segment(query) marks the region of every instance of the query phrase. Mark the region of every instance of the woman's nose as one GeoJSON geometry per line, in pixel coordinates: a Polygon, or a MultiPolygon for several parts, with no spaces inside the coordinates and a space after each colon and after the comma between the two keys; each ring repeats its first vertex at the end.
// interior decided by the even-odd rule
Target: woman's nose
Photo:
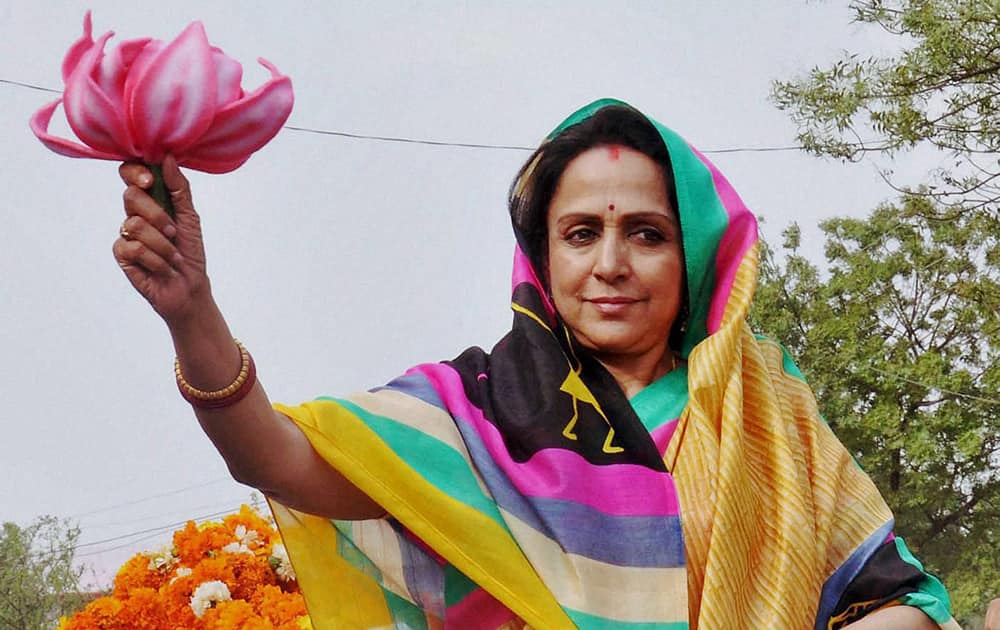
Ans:
{"type": "Polygon", "coordinates": [[[628,254],[626,244],[615,233],[606,233],[599,243],[595,253],[596,257],[594,264],[594,275],[607,281],[611,281],[627,275],[629,267],[628,262],[628,254]]]}

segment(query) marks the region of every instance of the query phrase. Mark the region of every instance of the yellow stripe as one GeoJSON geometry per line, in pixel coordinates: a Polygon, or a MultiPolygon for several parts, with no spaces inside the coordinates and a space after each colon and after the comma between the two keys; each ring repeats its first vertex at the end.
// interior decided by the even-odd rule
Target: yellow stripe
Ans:
{"type": "Polygon", "coordinates": [[[320,455],[350,481],[387,510],[417,536],[528,623],[540,627],[571,630],[574,626],[542,582],[507,531],[493,519],[449,497],[414,472],[353,414],[334,402],[320,400],[293,408],[276,405],[276,409],[293,419],[320,455]]]}
{"type": "MultiPolygon", "coordinates": [[[[471,457],[451,416],[444,410],[431,404],[399,391],[386,389],[375,392],[365,392],[352,395],[345,399],[373,414],[384,417],[405,419],[405,425],[436,439],[453,449],[463,457],[466,462],[471,462],[471,457]]],[[[469,468],[484,495],[490,496],[490,492],[475,467],[470,464],[469,468]]]]}
{"type": "Polygon", "coordinates": [[[337,554],[338,533],[328,520],[289,509],[276,502],[268,500],[291,559],[313,626],[317,630],[331,630],[349,628],[391,627],[392,618],[381,589],[376,583],[337,554]]]}
{"type": "Polygon", "coordinates": [[[532,311],[516,303],[512,303],[511,307],[514,311],[519,312],[528,316],[535,320],[535,321],[547,331],[552,332],[551,328],[532,311]]]}

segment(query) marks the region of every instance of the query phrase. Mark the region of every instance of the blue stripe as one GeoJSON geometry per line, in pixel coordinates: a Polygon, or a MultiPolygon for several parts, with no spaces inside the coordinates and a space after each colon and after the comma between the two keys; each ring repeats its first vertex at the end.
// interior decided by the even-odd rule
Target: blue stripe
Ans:
{"type": "Polygon", "coordinates": [[[405,582],[408,590],[413,597],[415,602],[431,614],[440,618],[444,618],[445,612],[445,601],[444,597],[445,573],[444,566],[440,565],[438,561],[417,544],[403,535],[401,530],[403,526],[396,521],[392,521],[396,533],[401,555],[405,582]]]}
{"type": "Polygon", "coordinates": [[[857,575],[872,555],[885,543],[886,539],[892,531],[895,521],[891,519],[866,539],[826,581],[823,587],[815,624],[815,630],[824,630],[828,625],[829,619],[844,592],[850,583],[857,575]]]}
{"type": "Polygon", "coordinates": [[[549,498],[532,498],[532,503],[556,539],[567,552],[615,565],[629,567],[668,568],[685,566],[685,557],[681,521],[679,516],[622,516],[605,514],[589,506],[549,498]]]}
{"type": "Polygon", "coordinates": [[[397,391],[421,400],[442,410],[448,412],[442,400],[425,375],[418,373],[410,373],[396,378],[385,385],[369,390],[373,393],[383,390],[397,391]]]}

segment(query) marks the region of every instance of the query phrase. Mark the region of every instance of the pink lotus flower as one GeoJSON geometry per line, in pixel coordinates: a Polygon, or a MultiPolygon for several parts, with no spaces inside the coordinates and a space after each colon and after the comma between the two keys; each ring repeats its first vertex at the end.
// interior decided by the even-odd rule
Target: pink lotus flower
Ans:
{"type": "Polygon", "coordinates": [[[246,95],[241,87],[242,65],[209,44],[201,22],[193,22],[171,43],[149,38],[127,40],[105,55],[104,48],[113,31],[93,41],[90,11],[84,18],[83,36],[71,46],[62,63],[62,74],[65,85],[64,97],[44,106],[31,117],[30,126],[35,135],[51,150],[65,156],[117,160],[139,160],[151,165],[160,164],[166,154],[173,153],[180,165],[212,173],[226,173],[240,166],[279,131],[292,110],[293,100],[291,80],[263,58],[258,61],[271,72],[271,79],[255,91],[246,95]],[[70,126],[83,144],[50,134],[47,127],[58,104],[62,103],[70,126]]]}

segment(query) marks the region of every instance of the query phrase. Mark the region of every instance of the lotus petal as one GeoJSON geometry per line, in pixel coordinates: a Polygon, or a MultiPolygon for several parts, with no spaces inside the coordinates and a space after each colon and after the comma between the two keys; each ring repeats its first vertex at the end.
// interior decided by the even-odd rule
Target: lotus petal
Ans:
{"type": "Polygon", "coordinates": [[[71,46],[64,57],[61,70],[63,81],[66,82],[79,62],[84,53],[91,48],[94,44],[92,37],[92,21],[91,12],[88,10],[84,17],[83,28],[83,35],[75,42],[71,46]]]}
{"type": "Polygon", "coordinates": [[[97,151],[87,146],[48,133],[48,128],[52,115],[63,99],[58,99],[41,108],[33,114],[29,122],[31,130],[42,143],[53,152],[69,157],[78,158],[91,158],[113,160],[126,160],[128,156],[97,151]]]}
{"type": "MultiPolygon", "coordinates": [[[[292,87],[290,78],[281,74],[271,63],[261,58],[259,62],[271,71],[273,77],[257,90],[219,111],[210,129],[199,139],[198,143],[185,152],[185,157],[203,164],[219,163],[228,164],[247,157],[274,137],[288,118],[294,102],[292,87]]],[[[209,172],[226,172],[212,170],[209,172]]]]}
{"type": "Polygon", "coordinates": [[[64,107],[69,124],[80,140],[100,152],[130,155],[134,153],[132,142],[120,109],[101,89],[92,76],[97,65],[103,55],[103,48],[111,33],[104,35],[83,55],[66,84],[64,95],[64,107]]]}
{"type": "Polygon", "coordinates": [[[212,56],[216,71],[217,87],[216,106],[217,110],[239,99],[244,95],[241,85],[243,69],[241,64],[228,56],[220,49],[212,47],[212,56]]]}
{"type": "Polygon", "coordinates": [[[123,91],[126,78],[135,60],[151,41],[149,37],[123,41],[104,56],[97,70],[95,79],[103,92],[117,105],[124,115],[123,91]]]}
{"type": "Polygon", "coordinates": [[[166,153],[180,154],[209,128],[214,117],[217,88],[216,77],[211,50],[203,26],[195,21],[147,62],[144,58],[150,46],[136,59],[135,66],[144,61],[141,69],[134,67],[125,82],[125,107],[136,143],[147,163],[159,163],[166,153]]]}

